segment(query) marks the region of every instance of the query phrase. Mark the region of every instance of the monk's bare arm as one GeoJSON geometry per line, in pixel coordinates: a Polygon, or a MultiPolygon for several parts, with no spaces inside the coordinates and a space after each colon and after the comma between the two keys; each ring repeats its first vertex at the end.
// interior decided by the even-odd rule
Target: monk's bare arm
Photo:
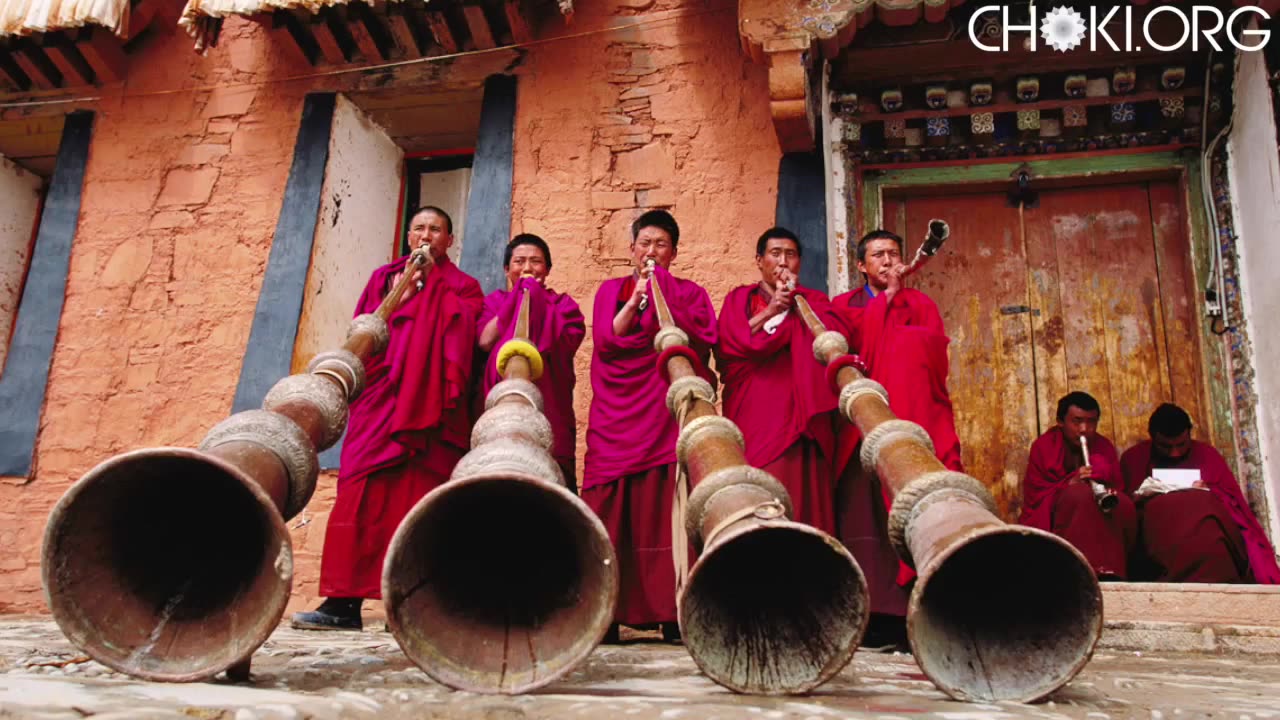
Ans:
{"type": "Polygon", "coordinates": [[[632,294],[619,312],[614,317],[612,326],[614,334],[619,336],[628,334],[637,319],[639,303],[645,294],[647,276],[639,279],[632,294]]]}
{"type": "Polygon", "coordinates": [[[752,334],[760,331],[765,323],[778,313],[772,311],[772,305],[759,312],[750,318],[749,323],[750,330],[752,334]]]}
{"type": "Polygon", "coordinates": [[[481,332],[477,343],[480,349],[487,352],[493,348],[501,334],[501,329],[498,323],[499,318],[495,315],[485,326],[481,332]]]}

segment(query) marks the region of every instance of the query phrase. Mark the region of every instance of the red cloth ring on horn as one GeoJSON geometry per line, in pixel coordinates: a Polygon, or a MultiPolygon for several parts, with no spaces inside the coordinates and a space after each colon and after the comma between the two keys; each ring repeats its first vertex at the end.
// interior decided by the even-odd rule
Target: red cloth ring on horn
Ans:
{"type": "Polygon", "coordinates": [[[685,357],[693,367],[697,375],[711,384],[714,389],[717,385],[717,379],[702,362],[695,351],[687,346],[677,345],[668,348],[659,354],[657,360],[657,370],[664,383],[670,385],[671,381],[668,370],[668,361],[675,356],[685,357]]]}
{"type": "Polygon", "coordinates": [[[827,382],[837,396],[839,395],[842,389],[837,380],[838,374],[841,369],[847,367],[853,367],[865,376],[869,376],[869,371],[866,365],[858,355],[854,354],[846,354],[827,365],[825,373],[827,382]]]}

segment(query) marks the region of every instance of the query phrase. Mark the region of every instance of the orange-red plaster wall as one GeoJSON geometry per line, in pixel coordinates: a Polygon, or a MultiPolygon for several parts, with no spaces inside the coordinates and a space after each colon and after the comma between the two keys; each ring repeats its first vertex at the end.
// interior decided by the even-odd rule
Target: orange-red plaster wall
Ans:
{"type": "MultiPolygon", "coordinates": [[[[749,61],[739,48],[735,3],[707,3],[695,1],[610,0],[605,3],[581,2],[568,32],[607,31],[536,47],[520,71],[516,120],[512,232],[535,232],[549,241],[555,263],[548,284],[578,300],[589,325],[595,290],[604,280],[630,271],[629,224],[646,208],[670,209],[682,228],[678,255],[671,268],[676,275],[693,279],[707,288],[717,309],[731,287],[758,279],[753,257],[756,237],[774,222],[780,152],[770,116],[766,67],[749,61]]],[[[592,345],[590,331],[577,357],[578,379],[576,401],[580,476],[590,392],[588,371],[592,345]]]]}
{"type": "MultiPolygon", "coordinates": [[[[162,445],[193,446],[229,412],[285,186],[304,96],[321,82],[285,82],[220,90],[135,97],[149,91],[251,82],[307,72],[256,24],[229,18],[219,46],[200,58],[181,33],[161,33],[132,55],[125,100],[114,89],[98,104],[82,205],[32,477],[0,479],[0,613],[47,613],[40,585],[40,545],[48,512],[72,482],[101,461],[121,451],[162,445]]],[[[551,32],[573,36],[533,46],[519,69],[512,230],[542,233],[555,249],[554,287],[572,293],[588,314],[596,286],[627,269],[628,224],[644,207],[669,207],[682,225],[682,240],[673,271],[707,286],[717,307],[730,287],[754,278],[753,239],[773,222],[779,152],[769,114],[766,69],[747,61],[739,50],[734,3],[713,7],[691,0],[624,0],[621,8],[584,1],[570,26],[554,19],[551,32]]],[[[334,498],[334,476],[324,474],[311,505],[292,522],[295,559],[293,610],[315,603],[325,524],[334,498]]],[[[579,446],[585,434],[590,336],[578,356],[579,446]]]]}

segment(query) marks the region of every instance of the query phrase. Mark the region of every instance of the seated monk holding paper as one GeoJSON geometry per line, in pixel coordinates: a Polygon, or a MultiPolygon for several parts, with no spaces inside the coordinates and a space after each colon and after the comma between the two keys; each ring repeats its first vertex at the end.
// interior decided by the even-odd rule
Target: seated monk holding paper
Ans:
{"type": "Polygon", "coordinates": [[[1128,490],[1136,499],[1140,521],[1140,557],[1146,567],[1141,578],[1164,582],[1245,583],[1280,584],[1280,574],[1273,547],[1255,517],[1224,457],[1209,444],[1191,439],[1191,418],[1179,406],[1165,403],[1158,407],[1149,419],[1149,438],[1124,452],[1120,462],[1128,490]]]}
{"type": "Polygon", "coordinates": [[[826,326],[840,327],[825,293],[798,286],[802,250],[797,236],[787,229],[776,227],[765,231],[756,242],[756,261],[761,280],[734,289],[726,297],[719,316],[719,343],[715,353],[723,384],[724,415],[742,429],[747,462],[774,475],[786,489],[792,502],[794,519],[834,535],[833,481],[834,423],[837,398],[825,378],[825,367],[814,357],[812,333],[792,305],[794,296],[803,296],[826,326]]]}
{"type": "MultiPolygon", "coordinates": [[[[571,297],[544,287],[552,266],[550,249],[545,241],[537,235],[519,234],[510,241],[504,253],[504,266],[510,291],[497,290],[485,297],[484,306],[478,321],[478,348],[486,354],[512,338],[516,328],[516,314],[523,291],[527,290],[529,298],[528,338],[543,358],[544,372],[535,382],[542,394],[545,414],[553,429],[552,455],[560,466],[569,489],[576,493],[577,488],[575,468],[576,436],[576,421],[573,398],[576,381],[574,358],[585,336],[585,322],[578,305],[571,297]]],[[[492,387],[502,380],[494,357],[490,356],[486,363],[479,400],[482,405],[492,387]]]]}
{"type": "Polygon", "coordinates": [[[1101,412],[1098,401],[1085,392],[1075,391],[1060,399],[1057,410],[1057,424],[1033,442],[1023,483],[1023,506],[1019,523],[1054,533],[1067,540],[1082,553],[1101,579],[1122,580],[1128,578],[1128,556],[1136,538],[1136,511],[1130,497],[1125,494],[1118,455],[1112,443],[1096,431],[1101,412]]]}
{"type": "MultiPolygon", "coordinates": [[[[386,350],[367,361],[365,391],[351,404],[348,426],[341,453],[335,503],[329,517],[321,561],[320,592],[326,599],[315,611],[294,613],[292,625],[304,629],[362,629],[361,608],[363,598],[380,598],[384,555],[401,520],[425,494],[444,483],[469,447],[472,422],[470,396],[477,319],[484,301],[481,286],[450,261],[446,252],[453,242],[451,218],[440,208],[426,207],[413,214],[408,235],[410,246],[428,245],[434,264],[428,271],[414,270],[415,279],[388,320],[389,340],[386,350]]],[[[358,302],[355,315],[374,312],[405,270],[407,255],[375,270],[358,302]]]]}
{"type": "MultiPolygon", "coordinates": [[[[890,408],[897,417],[922,425],[932,440],[937,457],[949,469],[962,472],[961,451],[947,384],[949,339],[936,304],[926,293],[904,286],[904,278],[908,265],[903,262],[904,243],[901,237],[884,229],[867,233],[851,249],[864,280],[862,286],[835,298],[832,305],[843,321],[850,343],[850,351],[862,357],[868,376],[886,388],[890,408]]],[[[872,614],[868,643],[876,645],[905,642],[905,616],[915,571],[900,561],[888,541],[888,500],[875,476],[864,471],[857,457],[862,437],[851,422],[838,422],[835,474],[838,479],[836,514],[839,537],[862,567],[870,590],[872,614]]]]}
{"type": "MultiPolygon", "coordinates": [[[[596,294],[593,311],[593,352],[590,372],[592,391],[581,497],[605,524],[618,556],[620,584],[615,622],[638,628],[660,625],[665,639],[678,639],[672,527],[672,511],[677,483],[676,443],[679,427],[665,405],[669,385],[659,373],[659,354],[653,345],[660,326],[649,292],[651,284],[659,285],[677,326],[687,334],[695,357],[704,368],[716,339],[716,315],[706,290],[691,280],[677,278],[667,271],[677,255],[680,228],[668,212],[654,209],[641,215],[632,225],[632,269],[625,275],[605,281],[596,294]]],[[[605,641],[617,641],[616,624],[605,641]]]]}

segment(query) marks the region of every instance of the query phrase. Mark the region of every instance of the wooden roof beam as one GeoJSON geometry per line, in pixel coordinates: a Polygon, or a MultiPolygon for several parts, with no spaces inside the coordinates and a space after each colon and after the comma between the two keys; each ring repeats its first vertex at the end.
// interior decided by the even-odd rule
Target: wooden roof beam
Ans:
{"type": "Polygon", "coordinates": [[[63,76],[37,43],[35,39],[29,37],[19,38],[12,54],[13,59],[32,80],[36,87],[42,89],[55,89],[62,86],[63,76]]]}
{"type": "Polygon", "coordinates": [[[62,75],[64,80],[64,85],[71,86],[95,85],[96,76],[92,68],[70,39],[62,31],[45,35],[42,42],[42,47],[49,59],[62,75]]]}
{"type": "Polygon", "coordinates": [[[485,50],[494,48],[496,45],[492,31],[485,16],[483,7],[476,5],[465,5],[462,9],[468,29],[475,45],[476,49],[485,50]]]}
{"type": "Polygon", "coordinates": [[[31,88],[32,84],[30,79],[13,59],[9,48],[0,44],[0,74],[3,78],[4,83],[20,91],[25,91],[31,88]]]}
{"type": "Polygon", "coordinates": [[[99,83],[110,83],[119,82],[124,79],[128,61],[119,41],[109,30],[95,25],[89,25],[81,28],[75,35],[75,45],[86,62],[92,69],[99,83]]]}
{"type": "Polygon", "coordinates": [[[443,12],[431,11],[426,13],[427,22],[433,38],[444,54],[452,54],[458,52],[458,44],[450,28],[443,12]]]}
{"type": "Polygon", "coordinates": [[[520,0],[505,0],[503,7],[507,21],[511,31],[512,41],[517,44],[527,43],[533,39],[533,34],[530,28],[530,24],[526,17],[520,0]]]}

